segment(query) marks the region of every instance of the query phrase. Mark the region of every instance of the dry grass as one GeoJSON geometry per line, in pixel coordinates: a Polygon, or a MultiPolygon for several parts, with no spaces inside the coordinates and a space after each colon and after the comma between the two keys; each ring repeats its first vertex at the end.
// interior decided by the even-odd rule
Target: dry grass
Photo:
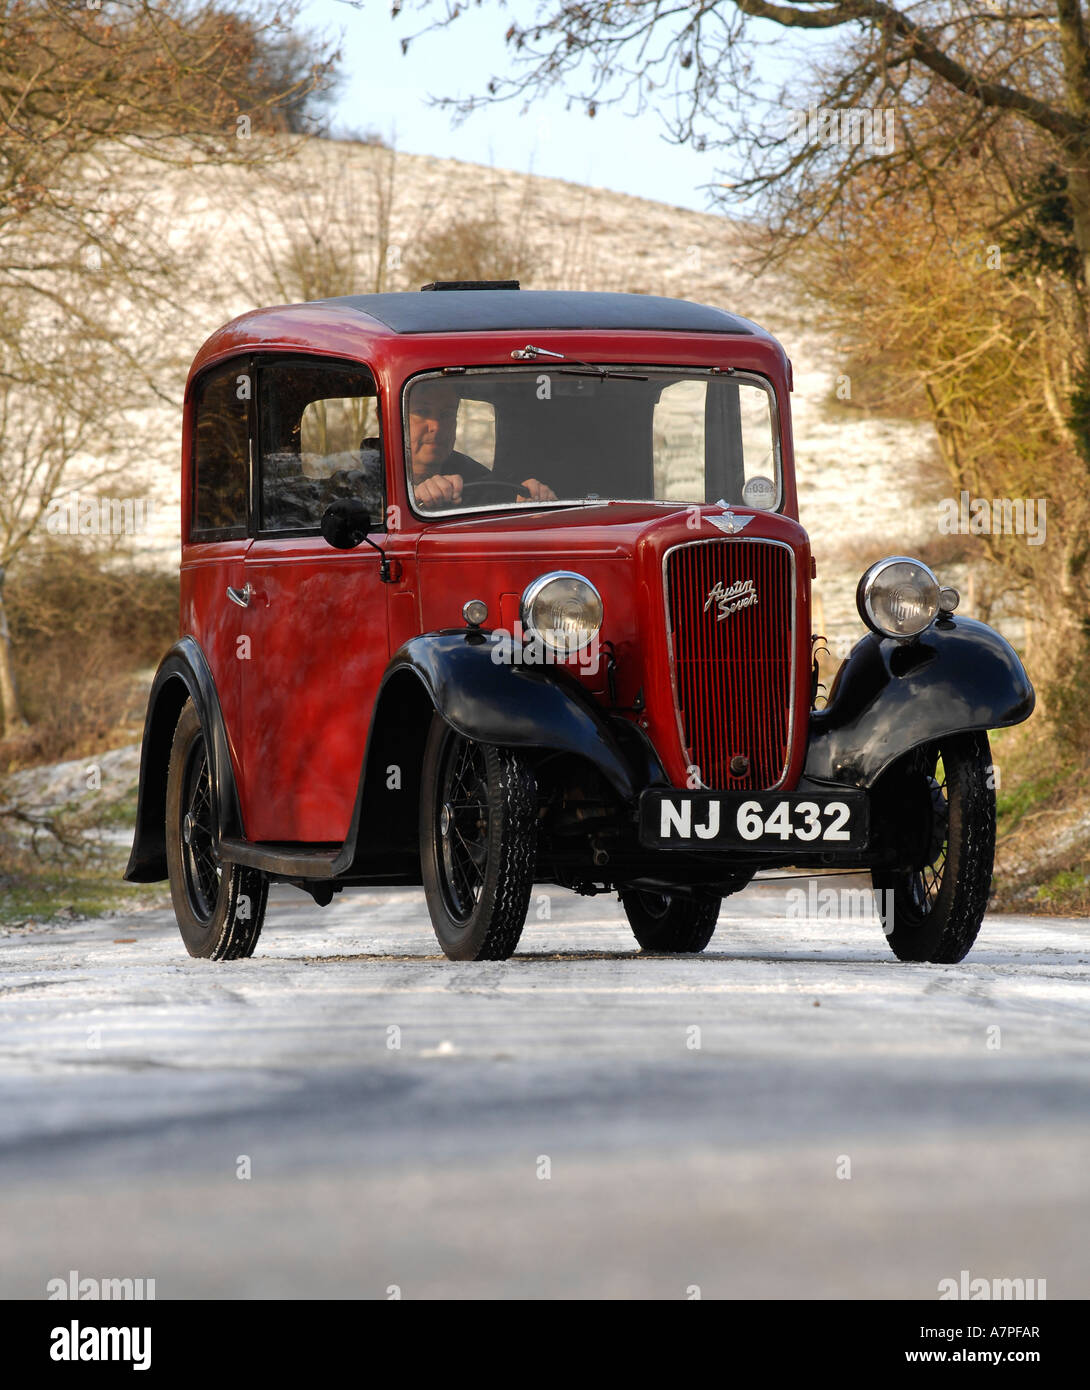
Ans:
{"type": "Polygon", "coordinates": [[[110,556],[66,537],[42,549],[15,572],[5,588],[21,704],[29,727],[0,744],[0,773],[39,763],[91,755],[139,739],[147,688],[136,674],[156,665],[177,634],[178,586],[177,576],[111,562],[110,556]]]}
{"type": "Polygon", "coordinates": [[[998,825],[993,907],[1002,910],[1082,917],[1090,916],[1090,756],[1070,765],[1059,761],[1045,725],[1032,722],[1014,729],[992,733],[993,756],[1000,775],[997,797],[998,825]]]}

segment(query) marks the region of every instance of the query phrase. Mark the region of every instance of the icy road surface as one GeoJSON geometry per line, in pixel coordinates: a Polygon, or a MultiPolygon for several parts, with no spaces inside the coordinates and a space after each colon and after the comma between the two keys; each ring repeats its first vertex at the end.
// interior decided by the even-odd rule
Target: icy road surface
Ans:
{"type": "Polygon", "coordinates": [[[51,1277],[155,1278],[157,1296],[542,1297],[935,1297],[944,1277],[1046,1279],[1048,1297],[1090,1297],[1090,923],[992,916],[969,960],[958,967],[907,966],[894,962],[875,923],[786,920],[786,884],[773,881],[727,902],[709,952],[695,959],[639,957],[615,898],[582,899],[559,891],[534,899],[521,953],[508,963],[449,964],[438,953],[419,891],[347,892],[323,911],[293,889],[277,890],[256,959],[218,965],[188,959],[169,913],[12,932],[0,939],[0,1295],[41,1298],[51,1277]]]}

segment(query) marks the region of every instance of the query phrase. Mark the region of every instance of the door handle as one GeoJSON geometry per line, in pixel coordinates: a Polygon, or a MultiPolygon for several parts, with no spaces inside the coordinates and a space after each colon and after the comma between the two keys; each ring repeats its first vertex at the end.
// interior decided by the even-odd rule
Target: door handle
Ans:
{"type": "Polygon", "coordinates": [[[240,590],[231,586],[227,587],[226,592],[228,599],[239,607],[246,608],[248,607],[253,596],[254,591],[251,584],[247,583],[244,588],[240,590]]]}

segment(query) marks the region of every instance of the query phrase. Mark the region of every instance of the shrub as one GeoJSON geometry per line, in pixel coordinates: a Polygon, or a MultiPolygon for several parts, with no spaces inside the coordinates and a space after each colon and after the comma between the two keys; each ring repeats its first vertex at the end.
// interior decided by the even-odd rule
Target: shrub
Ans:
{"type": "Polygon", "coordinates": [[[123,564],[106,553],[65,538],[43,547],[11,574],[5,592],[21,706],[30,727],[0,745],[0,769],[79,756],[139,737],[147,688],[137,674],[155,666],[178,632],[178,576],[123,564]]]}

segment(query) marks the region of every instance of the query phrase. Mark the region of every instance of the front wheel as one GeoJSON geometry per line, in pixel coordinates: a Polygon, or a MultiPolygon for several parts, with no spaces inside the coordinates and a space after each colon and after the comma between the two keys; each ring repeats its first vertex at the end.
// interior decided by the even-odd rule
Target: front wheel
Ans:
{"type": "Polygon", "coordinates": [[[536,780],[530,763],[516,751],[463,738],[435,714],[425,749],[420,804],[420,841],[422,876],[431,920],[442,950],[451,960],[505,960],[515,952],[525,922],[536,865],[536,780]]]}
{"type": "Polygon", "coordinates": [[[249,957],[254,951],[263,923],[268,893],[268,877],[259,870],[222,863],[215,849],[218,838],[217,810],[204,734],[196,707],[189,700],[183,709],[174,735],[168,773],[166,801],[166,843],[170,888],[176,917],[186,949],[191,956],[217,960],[249,957]]]}
{"type": "Polygon", "coordinates": [[[925,817],[926,847],[921,857],[927,861],[922,867],[872,873],[873,884],[880,894],[881,913],[889,945],[899,960],[953,964],[965,958],[976,938],[986,909],[992,879],[995,839],[996,806],[988,737],[984,731],[944,737],[906,755],[889,773],[899,797],[925,817]]]}
{"type": "Polygon", "coordinates": [[[721,906],[721,898],[695,898],[638,890],[621,893],[621,902],[637,941],[643,950],[652,953],[696,953],[706,949],[715,930],[721,906]]]}

